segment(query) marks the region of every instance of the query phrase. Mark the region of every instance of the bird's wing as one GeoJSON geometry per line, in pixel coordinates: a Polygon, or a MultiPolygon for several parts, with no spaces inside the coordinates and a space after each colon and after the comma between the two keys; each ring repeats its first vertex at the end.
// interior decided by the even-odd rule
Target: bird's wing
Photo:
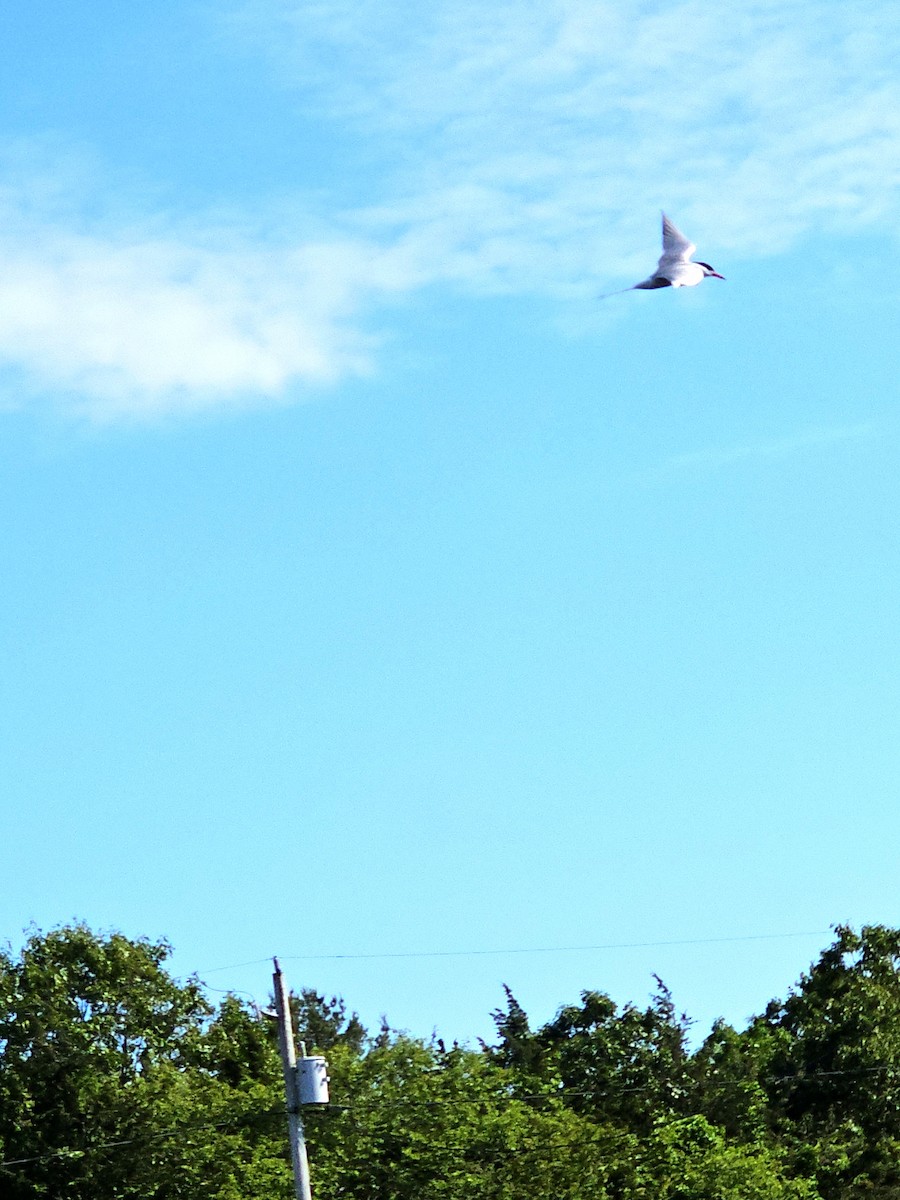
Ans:
{"type": "Polygon", "coordinates": [[[695,244],[689,241],[677,228],[663,212],[662,217],[662,231],[663,253],[659,260],[658,271],[662,271],[665,267],[672,267],[688,261],[696,249],[695,244]]]}

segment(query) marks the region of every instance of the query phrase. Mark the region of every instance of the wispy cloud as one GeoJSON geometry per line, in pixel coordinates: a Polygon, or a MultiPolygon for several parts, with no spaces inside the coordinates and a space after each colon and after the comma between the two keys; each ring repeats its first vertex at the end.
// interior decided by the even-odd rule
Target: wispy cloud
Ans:
{"type": "Polygon", "coordinates": [[[663,470],[715,469],[750,460],[781,460],[803,453],[869,438],[877,431],[872,421],[843,426],[816,426],[772,439],[749,442],[727,447],[712,447],[671,457],[664,466],[663,470]]]}
{"type": "Polygon", "coordinates": [[[719,11],[698,0],[649,4],[635,0],[519,0],[486,8],[473,0],[439,0],[425,12],[405,2],[386,6],[374,0],[272,0],[262,6],[254,0],[242,17],[267,44],[283,76],[332,118],[353,123],[386,146],[381,213],[422,232],[430,229],[441,250],[431,267],[485,286],[522,289],[591,286],[599,273],[628,275],[639,263],[622,250],[630,246],[646,255],[646,215],[665,201],[706,244],[753,256],[781,251],[812,228],[859,227],[897,211],[900,175],[900,88],[895,66],[900,45],[900,18],[887,7],[773,0],[740,0],[719,11]]]}
{"type": "Polygon", "coordinates": [[[237,214],[231,225],[200,212],[169,219],[151,211],[75,222],[67,209],[64,183],[45,195],[23,173],[0,194],[0,358],[36,385],[70,390],[74,405],[96,419],[281,399],[372,368],[378,356],[369,318],[393,299],[434,283],[474,293],[517,292],[558,298],[586,296],[646,268],[650,215],[665,203],[711,256],[752,257],[783,252],[811,231],[854,230],[900,218],[900,17],[887,7],[792,0],[739,0],[720,11],[699,0],[647,3],[642,0],[519,0],[487,6],[473,0],[437,0],[430,5],[372,0],[222,0],[221,19],[245,48],[253,43],[313,120],[327,119],[348,144],[366,146],[365,195],[357,172],[319,207],[273,238],[270,213],[237,214]]]}

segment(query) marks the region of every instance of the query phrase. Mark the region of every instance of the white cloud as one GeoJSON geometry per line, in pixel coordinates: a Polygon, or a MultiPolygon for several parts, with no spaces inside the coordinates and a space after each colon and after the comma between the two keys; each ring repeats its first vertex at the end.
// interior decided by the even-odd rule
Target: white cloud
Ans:
{"type": "Polygon", "coordinates": [[[375,342],[359,328],[360,310],[371,297],[408,287],[401,256],[338,232],[322,240],[275,246],[244,241],[233,231],[193,237],[190,231],[174,228],[166,235],[131,227],[72,233],[58,216],[53,221],[11,212],[8,196],[0,248],[0,358],[22,370],[35,388],[48,387],[70,395],[70,406],[94,420],[147,417],[171,410],[187,411],[222,405],[279,401],[295,383],[315,387],[370,370],[375,342]]]}

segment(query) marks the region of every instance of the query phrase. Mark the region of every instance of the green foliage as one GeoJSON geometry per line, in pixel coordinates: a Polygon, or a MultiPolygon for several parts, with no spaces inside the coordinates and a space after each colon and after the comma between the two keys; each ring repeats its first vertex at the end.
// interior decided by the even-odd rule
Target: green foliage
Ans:
{"type": "MultiPolygon", "coordinates": [[[[305,988],[290,1000],[296,1031],[311,1052],[328,1052],[333,1104],[305,1112],[316,1200],[596,1200],[895,1200],[900,1190],[900,932],[873,925],[857,932],[844,928],[784,1001],[774,1001],[741,1032],[719,1021],[696,1049],[661,980],[648,1007],[618,1006],[602,992],[587,991],[538,1029],[508,988],[505,1007],[495,1012],[496,1044],[476,1049],[414,1039],[383,1026],[373,1038],[342,1000],[305,988]]],[[[0,952],[0,1195],[5,1200],[289,1200],[294,1192],[288,1156],[281,1068],[273,1023],[230,995],[213,1011],[196,979],[180,984],[165,969],[169,946],[73,926],[31,936],[19,957],[0,952]]]]}
{"type": "Polygon", "coordinates": [[[678,1116],[687,1111],[688,1093],[687,1019],[677,1017],[670,994],[660,979],[651,1005],[642,1011],[629,1004],[620,1010],[608,996],[595,992],[583,992],[581,1006],[566,1006],[537,1036],[544,1049],[544,1069],[553,1071],[576,1109],[597,1119],[620,1123],[637,1132],[648,1132],[659,1119],[678,1116]]]}
{"type": "Polygon", "coordinates": [[[812,1200],[818,1195],[814,1186],[809,1180],[786,1178],[776,1153],[770,1150],[729,1144],[722,1133],[699,1115],[664,1125],[656,1131],[647,1152],[653,1194],[667,1200],[812,1200]]]}
{"type": "Polygon", "coordinates": [[[568,1106],[597,1120],[622,1124],[638,1132],[646,1132],[663,1116],[673,1117],[688,1111],[690,1086],[687,1018],[677,1016],[669,990],[657,977],[657,990],[649,1007],[642,1011],[629,1004],[620,1010],[608,995],[593,991],[583,991],[580,1004],[561,1007],[555,1018],[538,1031],[532,1031],[526,1014],[510,990],[506,989],[507,1009],[493,1012],[499,1042],[487,1051],[493,1062],[508,1068],[519,1083],[530,1090],[563,1089],[568,1106]]]}
{"type": "Polygon", "coordinates": [[[508,986],[504,985],[507,1004],[506,1010],[496,1009],[492,1015],[499,1040],[496,1047],[484,1047],[494,1062],[510,1069],[518,1079],[538,1080],[544,1072],[544,1049],[539,1038],[532,1032],[528,1016],[508,986]]]}
{"type": "MultiPolygon", "coordinates": [[[[0,963],[0,1125],[6,1167],[0,1168],[0,1192],[6,1200],[28,1200],[43,1196],[82,1200],[152,1196],[195,1197],[224,1194],[234,1181],[244,1181],[259,1150],[246,1122],[277,1103],[262,1060],[257,1060],[257,1079],[235,1089],[236,1050],[253,1046],[253,1036],[234,1037],[240,1024],[233,1006],[210,1028],[211,1009],[195,981],[178,985],[162,968],[170,948],[164,943],[128,940],[118,933],[99,937],[80,925],[31,936],[18,962],[6,954],[0,963]],[[224,1054],[225,1029],[229,1022],[236,1047],[224,1054]]],[[[244,1189],[237,1196],[278,1195],[244,1189]]]]}
{"type": "Polygon", "coordinates": [[[772,1101],[793,1125],[810,1132],[836,1129],[849,1120],[857,1120],[869,1137],[900,1137],[900,946],[900,932],[870,925],[857,934],[845,927],[838,927],[837,937],[784,1003],[772,1002],[758,1023],[774,1035],[778,1048],[772,1059],[771,1069],[780,1077],[771,1090],[772,1101]]]}
{"type": "Polygon", "coordinates": [[[357,1053],[361,1052],[367,1040],[367,1032],[355,1011],[348,1016],[343,998],[332,996],[329,1000],[312,988],[303,988],[298,995],[291,995],[290,1003],[294,1025],[299,1041],[306,1044],[308,1053],[324,1053],[339,1045],[346,1045],[357,1053]]]}
{"type": "Polygon", "coordinates": [[[458,1196],[478,1200],[529,1195],[575,1199],[601,1195],[607,1168],[597,1150],[597,1130],[564,1107],[558,1099],[530,1104],[511,1095],[510,1074],[480,1053],[456,1047],[449,1051],[401,1036],[356,1058],[339,1051],[331,1061],[332,1084],[345,1100],[346,1108],[322,1115],[310,1128],[318,1197],[343,1197],[432,1200],[458,1196]]]}
{"type": "Polygon", "coordinates": [[[768,1093],[762,1081],[771,1078],[771,1061],[778,1043],[769,1031],[755,1024],[746,1032],[740,1033],[722,1021],[716,1021],[711,1032],[691,1059],[690,1070],[694,1108],[731,1137],[740,1142],[757,1142],[766,1136],[772,1117],[768,1093]]]}
{"type": "Polygon", "coordinates": [[[793,1147],[798,1163],[815,1162],[814,1170],[826,1197],[900,1195],[900,1168],[891,1148],[900,1142],[900,931],[871,925],[858,932],[839,925],[836,938],[784,1002],[773,1001],[752,1027],[753,1036],[769,1039],[768,1096],[773,1123],[785,1143],[793,1147]]]}

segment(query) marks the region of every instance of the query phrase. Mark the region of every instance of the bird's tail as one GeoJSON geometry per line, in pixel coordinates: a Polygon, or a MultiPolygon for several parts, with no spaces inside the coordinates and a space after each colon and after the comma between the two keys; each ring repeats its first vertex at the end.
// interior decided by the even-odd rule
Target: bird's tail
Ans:
{"type": "Polygon", "coordinates": [[[597,296],[597,299],[604,299],[625,293],[631,290],[635,290],[635,285],[607,293],[601,294],[597,296]]]}

